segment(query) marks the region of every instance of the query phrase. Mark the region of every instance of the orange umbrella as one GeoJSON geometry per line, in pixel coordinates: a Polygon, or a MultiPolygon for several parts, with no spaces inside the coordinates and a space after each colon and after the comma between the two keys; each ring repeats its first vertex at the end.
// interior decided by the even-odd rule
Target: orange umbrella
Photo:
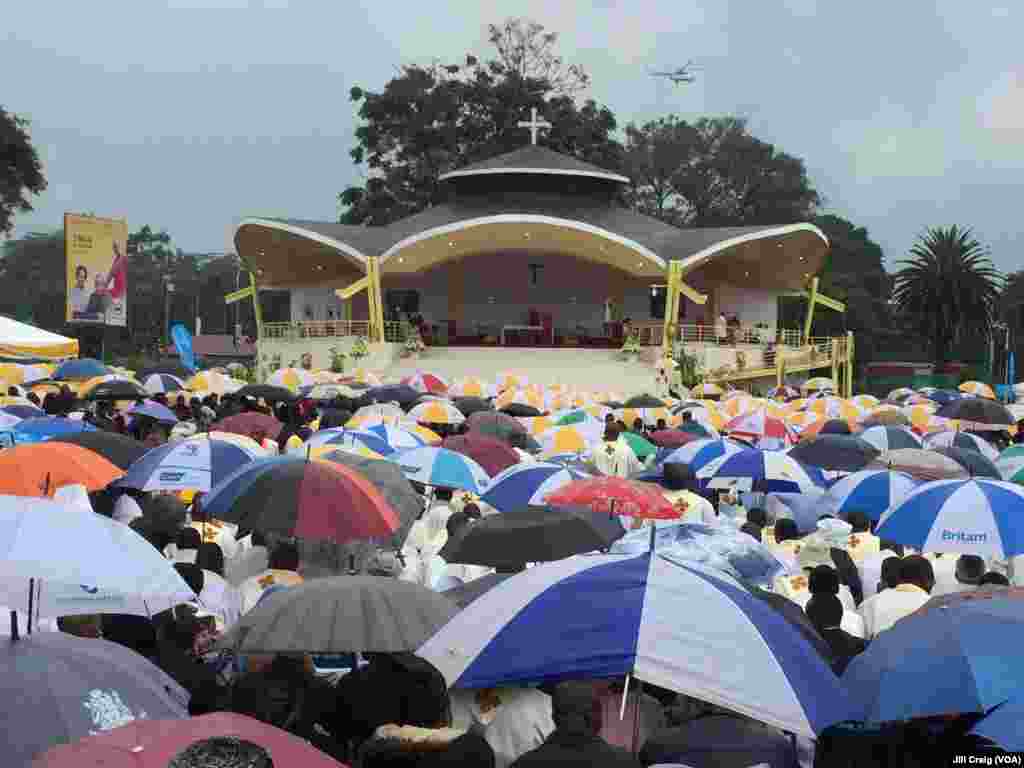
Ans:
{"type": "Polygon", "coordinates": [[[88,491],[100,490],[125,474],[122,470],[98,454],[74,444],[54,442],[19,445],[0,452],[0,494],[7,495],[39,497],[53,496],[56,489],[63,486],[77,484],[84,485],[88,491]]]}

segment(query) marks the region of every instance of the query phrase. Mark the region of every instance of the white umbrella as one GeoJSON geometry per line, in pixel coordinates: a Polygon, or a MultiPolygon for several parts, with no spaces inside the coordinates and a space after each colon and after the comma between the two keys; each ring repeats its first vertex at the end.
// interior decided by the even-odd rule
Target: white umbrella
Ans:
{"type": "Polygon", "coordinates": [[[12,609],[28,608],[31,596],[32,614],[41,618],[83,614],[106,613],[151,614],[150,607],[195,600],[195,595],[169,562],[151,544],[129,527],[99,515],[87,514],[51,499],[9,496],[0,496],[0,604],[12,609]]]}

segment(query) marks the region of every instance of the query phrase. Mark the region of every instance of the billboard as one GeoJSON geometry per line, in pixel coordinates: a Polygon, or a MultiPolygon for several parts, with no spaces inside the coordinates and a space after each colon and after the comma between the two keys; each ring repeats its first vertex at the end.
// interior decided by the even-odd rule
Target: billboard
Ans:
{"type": "Polygon", "coordinates": [[[128,274],[127,251],[128,224],[123,220],[116,220],[66,213],[64,219],[67,292],[66,318],[69,323],[82,323],[125,326],[127,315],[127,282],[128,274]]]}

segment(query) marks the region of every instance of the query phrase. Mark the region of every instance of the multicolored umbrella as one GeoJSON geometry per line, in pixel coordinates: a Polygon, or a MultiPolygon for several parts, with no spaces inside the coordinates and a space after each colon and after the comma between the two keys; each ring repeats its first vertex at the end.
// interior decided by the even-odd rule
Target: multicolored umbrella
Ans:
{"type": "Polygon", "coordinates": [[[722,395],[725,390],[715,383],[705,382],[695,387],[691,390],[691,394],[701,398],[714,397],[718,397],[722,395]]]}
{"type": "Polygon", "coordinates": [[[1015,445],[1008,448],[1001,453],[994,462],[1004,480],[1016,483],[1020,485],[1024,485],[1024,445],[1015,445]]]}
{"type": "Polygon", "coordinates": [[[799,397],[800,393],[796,388],[786,385],[770,388],[767,394],[767,397],[774,400],[779,400],[783,401],[799,397]]]}
{"type": "Polygon", "coordinates": [[[100,361],[90,358],[73,359],[60,364],[53,373],[52,378],[58,381],[84,381],[91,378],[110,374],[111,370],[100,361]]]}
{"type": "Polygon", "coordinates": [[[738,416],[726,424],[724,430],[729,433],[738,437],[758,441],[770,440],[777,443],[778,447],[782,447],[793,444],[798,440],[795,433],[782,418],[770,415],[764,408],[738,416]]]}
{"type": "Polygon", "coordinates": [[[886,399],[890,401],[900,401],[915,394],[915,390],[908,387],[900,387],[889,392],[886,399]]]}
{"type": "Polygon", "coordinates": [[[16,442],[30,442],[43,440],[57,436],[79,433],[85,431],[95,431],[96,428],[84,421],[69,419],[61,417],[40,417],[23,419],[15,425],[14,437],[16,442]]]}
{"type": "Polygon", "coordinates": [[[246,465],[265,456],[265,452],[248,449],[234,442],[205,436],[198,436],[165,444],[150,450],[130,468],[118,484],[147,492],[192,490],[206,492],[230,475],[246,465]]]}
{"type": "Polygon", "coordinates": [[[25,404],[7,405],[0,407],[0,413],[20,419],[41,418],[46,416],[45,412],[41,409],[30,403],[25,404]]]}
{"type": "Polygon", "coordinates": [[[300,538],[329,540],[338,543],[356,539],[378,538],[390,535],[399,525],[398,515],[375,486],[364,475],[341,464],[321,459],[308,459],[286,455],[261,459],[244,465],[212,488],[205,500],[204,508],[209,516],[244,528],[300,538]]]}
{"type": "Polygon", "coordinates": [[[978,397],[952,401],[944,405],[935,414],[940,417],[959,421],[962,428],[974,431],[1001,431],[1017,424],[1013,416],[1004,405],[994,400],[978,397]]]}
{"type": "Polygon", "coordinates": [[[311,449],[318,449],[328,447],[339,449],[361,445],[382,456],[386,456],[394,453],[399,449],[391,445],[384,436],[366,429],[350,429],[346,427],[321,430],[312,435],[304,447],[311,449]]]}
{"type": "Polygon", "coordinates": [[[492,477],[507,468],[519,463],[520,459],[515,450],[505,442],[492,437],[475,433],[468,433],[445,439],[441,444],[441,448],[460,453],[471,458],[484,469],[487,474],[492,477]]]}
{"type": "Polygon", "coordinates": [[[529,380],[527,376],[523,374],[509,371],[499,372],[495,379],[495,385],[498,391],[501,392],[510,389],[517,389],[529,385],[529,380]]]}
{"type": "Polygon", "coordinates": [[[44,442],[21,445],[0,451],[0,494],[19,496],[52,496],[56,489],[66,485],[84,485],[88,491],[101,490],[124,474],[122,470],[95,452],[79,446],[60,442],[44,442]]]}
{"type": "Polygon", "coordinates": [[[126,412],[133,417],[141,417],[148,418],[160,423],[171,424],[177,424],[179,420],[175,414],[167,407],[153,400],[147,400],[140,403],[136,403],[126,412]]]}
{"type": "Polygon", "coordinates": [[[679,463],[687,466],[695,473],[711,462],[727,455],[738,453],[746,448],[728,439],[703,439],[691,443],[675,450],[663,459],[660,464],[679,463]]]}
{"type": "Polygon", "coordinates": [[[1000,456],[999,452],[989,442],[978,436],[967,432],[949,430],[941,432],[934,433],[925,438],[925,445],[930,448],[954,447],[976,452],[993,462],[1000,456]]]}
{"type": "Polygon", "coordinates": [[[493,393],[491,385],[483,379],[476,377],[465,377],[457,380],[450,386],[448,394],[454,397],[470,397],[481,398],[486,397],[493,393]]]}
{"type": "Polygon", "coordinates": [[[753,449],[745,449],[711,462],[695,473],[708,487],[721,489],[752,490],[763,492],[798,493],[824,488],[826,484],[822,470],[803,464],[786,453],[753,449]]]}
{"type": "Polygon", "coordinates": [[[313,387],[316,383],[315,378],[311,372],[306,370],[290,367],[276,370],[266,381],[267,385],[282,387],[294,393],[298,392],[301,387],[313,387]]]}
{"type": "Polygon", "coordinates": [[[620,437],[630,448],[639,460],[643,463],[650,456],[657,454],[658,447],[640,435],[632,432],[625,432],[620,437]]]}
{"type": "Polygon", "coordinates": [[[655,426],[660,419],[668,423],[672,417],[672,415],[667,407],[660,407],[638,408],[628,408],[616,409],[614,412],[615,418],[622,421],[631,429],[638,418],[644,425],[651,426],[655,426]]]}
{"type": "Polygon", "coordinates": [[[255,412],[246,412],[222,419],[212,425],[210,431],[228,432],[249,437],[259,442],[264,439],[276,440],[283,426],[279,421],[271,416],[255,412]]]}
{"type": "Polygon", "coordinates": [[[453,404],[443,401],[429,401],[416,406],[409,412],[408,417],[418,422],[430,424],[444,424],[455,425],[463,423],[466,419],[463,415],[453,404]]]}
{"type": "Polygon", "coordinates": [[[221,395],[236,391],[241,388],[242,384],[224,374],[213,371],[204,371],[194,376],[186,382],[186,387],[192,391],[198,391],[221,395]]]}
{"type": "Polygon", "coordinates": [[[996,400],[996,395],[990,386],[980,381],[967,381],[960,384],[958,388],[960,392],[979,397],[987,398],[991,400],[996,400]]]}
{"type": "Polygon", "coordinates": [[[911,476],[904,473],[885,470],[863,470],[839,479],[827,492],[827,499],[837,515],[844,517],[855,511],[862,512],[871,519],[877,521],[885,511],[905,498],[919,484],[911,476]]]}
{"type": "Polygon", "coordinates": [[[545,398],[543,394],[529,389],[512,389],[502,392],[495,401],[495,408],[501,410],[513,405],[523,405],[542,411],[546,408],[545,398]]]}
{"type": "Polygon", "coordinates": [[[332,400],[338,397],[351,399],[355,399],[361,396],[362,392],[342,384],[332,383],[326,384],[318,384],[311,389],[308,395],[309,398],[315,400],[332,400]]]}
{"type": "Polygon", "coordinates": [[[185,383],[177,377],[170,374],[160,373],[156,373],[148,376],[142,382],[143,387],[151,394],[176,392],[186,390],[185,383]]]}
{"type": "Polygon", "coordinates": [[[422,371],[419,371],[412,376],[402,379],[402,383],[415,389],[421,392],[440,395],[446,395],[449,390],[449,383],[442,377],[436,374],[422,371]]]}
{"type": "Polygon", "coordinates": [[[801,390],[806,393],[812,392],[837,391],[838,389],[835,381],[826,377],[816,377],[807,380],[801,386],[801,390]]]}
{"type": "Polygon", "coordinates": [[[386,402],[361,406],[354,414],[352,418],[346,425],[352,427],[364,427],[376,424],[389,424],[394,425],[406,421],[414,421],[411,416],[407,415],[400,406],[386,402]]]}
{"type": "Polygon", "coordinates": [[[843,419],[852,425],[863,416],[865,411],[842,398],[829,396],[816,399],[807,405],[806,410],[828,419],[843,419]]]}
{"type": "Polygon", "coordinates": [[[477,462],[465,455],[439,447],[422,447],[396,453],[386,457],[391,461],[399,465],[409,479],[426,485],[447,488],[457,488],[481,495],[489,484],[489,476],[477,462]]]}
{"type": "Polygon", "coordinates": [[[588,476],[583,473],[556,463],[533,463],[531,464],[518,464],[510,467],[493,477],[487,490],[480,500],[503,513],[529,506],[537,506],[543,504],[547,495],[573,481],[588,476]]]}
{"type": "Polygon", "coordinates": [[[594,432],[588,433],[576,426],[566,426],[562,427],[555,427],[537,436],[537,440],[545,454],[559,454],[563,453],[580,454],[586,452],[601,436],[601,432],[594,432]]]}
{"type": "Polygon", "coordinates": [[[851,403],[859,408],[863,412],[869,411],[879,405],[880,402],[878,398],[869,394],[863,394],[852,397],[850,400],[851,403]]]}
{"type": "Polygon", "coordinates": [[[617,477],[608,476],[575,480],[559,488],[545,498],[545,503],[555,506],[588,506],[596,512],[608,514],[625,515],[647,519],[677,519],[678,513],[657,487],[617,477]]]}
{"type": "Polygon", "coordinates": [[[859,433],[859,437],[873,446],[878,450],[882,452],[903,448],[919,448],[923,447],[922,441],[909,428],[898,426],[886,426],[880,425],[867,428],[859,433]]]}

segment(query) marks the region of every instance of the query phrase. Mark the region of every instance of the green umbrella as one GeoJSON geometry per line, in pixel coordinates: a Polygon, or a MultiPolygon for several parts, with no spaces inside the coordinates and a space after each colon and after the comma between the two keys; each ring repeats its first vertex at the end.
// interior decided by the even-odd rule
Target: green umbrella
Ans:
{"type": "Polygon", "coordinates": [[[564,414],[556,421],[554,422],[555,426],[567,426],[585,422],[594,418],[583,409],[577,409],[564,414]]]}
{"type": "Polygon", "coordinates": [[[684,432],[697,435],[701,437],[710,437],[711,433],[701,424],[695,420],[692,420],[681,425],[677,428],[684,432]]]}
{"type": "Polygon", "coordinates": [[[657,453],[657,447],[640,435],[630,432],[624,432],[621,436],[627,443],[638,459],[642,462],[649,456],[657,453]]]}

